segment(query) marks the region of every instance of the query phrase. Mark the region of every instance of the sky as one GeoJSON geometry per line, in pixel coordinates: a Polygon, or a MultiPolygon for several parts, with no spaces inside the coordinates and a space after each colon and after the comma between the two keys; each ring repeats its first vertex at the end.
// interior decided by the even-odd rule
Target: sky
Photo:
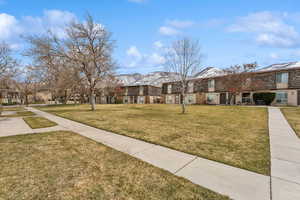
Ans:
{"type": "MultiPolygon", "coordinates": [[[[0,41],[5,41],[11,46],[15,53],[20,55],[26,48],[26,44],[20,35],[26,35],[41,34],[50,29],[61,38],[65,37],[64,26],[73,20],[83,20],[87,12],[91,14],[97,23],[103,24],[112,34],[112,38],[116,41],[115,46],[114,56],[119,68],[117,73],[147,73],[155,71],[163,71],[164,59],[163,55],[164,49],[170,45],[172,41],[185,37],[189,37],[199,41],[201,46],[202,64],[198,68],[211,67],[225,68],[237,64],[256,62],[262,67],[275,63],[300,61],[300,0],[228,0],[224,1],[218,0],[87,0],[83,1],[75,0],[0,0],[0,41]]],[[[23,64],[30,64],[30,59],[19,56],[23,64]]]]}

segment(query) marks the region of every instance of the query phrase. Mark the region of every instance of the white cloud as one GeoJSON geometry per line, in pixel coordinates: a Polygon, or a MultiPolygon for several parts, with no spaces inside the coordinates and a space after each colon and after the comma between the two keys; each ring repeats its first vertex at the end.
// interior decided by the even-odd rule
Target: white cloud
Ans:
{"type": "Polygon", "coordinates": [[[20,39],[20,35],[35,34],[40,34],[44,33],[49,30],[54,34],[61,38],[66,37],[65,28],[66,24],[70,23],[72,20],[76,20],[76,16],[72,13],[67,11],[55,10],[45,10],[42,16],[24,16],[20,18],[16,18],[15,16],[10,15],[6,13],[0,13],[0,41],[4,40],[11,45],[15,49],[22,47],[23,40],[20,39]]]}
{"type": "Polygon", "coordinates": [[[160,54],[156,52],[149,54],[144,54],[140,52],[136,46],[131,46],[126,52],[127,56],[129,56],[127,64],[124,64],[128,67],[134,68],[135,67],[150,67],[161,66],[165,61],[164,57],[160,55],[160,54]]]}
{"type": "Polygon", "coordinates": [[[0,16],[0,39],[3,40],[9,39],[11,36],[12,35],[19,34],[21,31],[19,26],[18,21],[14,16],[4,13],[1,13],[0,16]]]}
{"type": "Polygon", "coordinates": [[[185,20],[187,21],[177,20],[167,20],[167,24],[170,26],[174,27],[175,28],[180,28],[178,29],[187,28],[193,26],[195,23],[191,21],[185,20]]]}
{"type": "Polygon", "coordinates": [[[256,42],[260,45],[283,48],[295,47],[300,45],[300,34],[296,30],[294,26],[290,25],[287,21],[286,14],[282,13],[281,14],[269,12],[265,11],[265,12],[252,13],[247,16],[238,18],[237,22],[229,27],[227,31],[234,32],[242,32],[255,34],[256,42]]]}
{"type": "Polygon", "coordinates": [[[166,36],[173,36],[178,35],[182,33],[182,29],[188,28],[196,24],[192,21],[184,20],[166,20],[165,25],[160,27],[159,29],[159,33],[166,36]]]}
{"type": "Polygon", "coordinates": [[[163,35],[170,36],[176,35],[181,34],[179,33],[181,32],[176,29],[171,27],[165,26],[163,26],[159,28],[159,33],[163,35]]]}
{"type": "Polygon", "coordinates": [[[279,57],[280,56],[276,53],[270,53],[269,57],[272,59],[278,59],[279,57]]]}
{"type": "Polygon", "coordinates": [[[153,43],[153,44],[156,49],[160,49],[164,47],[163,43],[161,41],[157,41],[153,43]]]}
{"type": "Polygon", "coordinates": [[[128,56],[134,57],[138,59],[142,58],[142,55],[139,51],[136,46],[131,46],[126,52],[128,56]]]}
{"type": "Polygon", "coordinates": [[[72,21],[76,21],[77,20],[76,16],[72,13],[68,11],[54,10],[48,10],[44,11],[43,16],[39,17],[26,16],[22,18],[22,24],[27,27],[34,27],[26,32],[33,33],[42,33],[49,30],[54,34],[61,38],[62,38],[66,37],[65,28],[66,25],[72,21]]]}
{"type": "Polygon", "coordinates": [[[266,33],[261,33],[263,34],[259,34],[256,38],[256,42],[260,45],[264,46],[277,47],[282,47],[286,48],[291,47],[295,47],[299,45],[300,44],[300,40],[299,42],[300,37],[295,38],[291,37],[286,37],[274,34],[266,33]]]}
{"type": "Polygon", "coordinates": [[[150,55],[147,60],[149,61],[147,62],[151,65],[161,65],[165,63],[165,58],[157,53],[154,53],[150,55]]]}

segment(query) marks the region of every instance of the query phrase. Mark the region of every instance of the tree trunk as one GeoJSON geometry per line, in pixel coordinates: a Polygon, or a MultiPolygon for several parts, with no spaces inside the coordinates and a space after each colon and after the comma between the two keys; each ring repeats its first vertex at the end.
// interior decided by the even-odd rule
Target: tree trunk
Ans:
{"type": "Polygon", "coordinates": [[[95,111],[95,93],[93,92],[91,92],[90,97],[91,110],[94,111],[95,111]]]}
{"type": "Polygon", "coordinates": [[[74,104],[77,105],[77,99],[75,95],[73,95],[74,104]]]}
{"type": "Polygon", "coordinates": [[[28,106],[28,95],[26,95],[25,98],[25,105],[28,106]]]}
{"type": "Polygon", "coordinates": [[[181,105],[182,109],[182,114],[185,114],[186,110],[185,99],[185,95],[186,94],[182,93],[181,105]]]}
{"type": "Polygon", "coordinates": [[[184,101],[182,104],[182,114],[185,114],[186,110],[186,107],[184,101]]]}
{"type": "Polygon", "coordinates": [[[67,104],[68,98],[67,94],[67,90],[65,90],[64,93],[64,104],[67,104]]]}
{"type": "Polygon", "coordinates": [[[237,95],[233,94],[232,94],[230,98],[230,105],[234,105],[235,104],[234,100],[236,99],[235,96],[237,95]]]}
{"type": "Polygon", "coordinates": [[[2,102],[2,98],[0,96],[0,116],[1,114],[3,109],[2,102]]]}

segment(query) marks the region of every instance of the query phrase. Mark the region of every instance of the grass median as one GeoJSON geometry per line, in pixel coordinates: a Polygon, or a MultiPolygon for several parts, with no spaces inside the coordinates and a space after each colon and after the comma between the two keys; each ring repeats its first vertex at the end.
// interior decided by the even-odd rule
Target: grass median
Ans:
{"type": "Polygon", "coordinates": [[[269,141],[267,121],[267,108],[232,106],[189,106],[187,114],[180,114],[180,106],[176,105],[97,105],[95,112],[90,111],[89,105],[69,106],[57,106],[41,107],[40,109],[57,115],[95,127],[164,146],[206,158],[266,175],[270,175],[270,158],[269,141]]]}
{"type": "Polygon", "coordinates": [[[43,117],[24,117],[23,119],[32,129],[45,128],[52,127],[57,125],[58,124],[54,122],[47,119],[43,117]]]}

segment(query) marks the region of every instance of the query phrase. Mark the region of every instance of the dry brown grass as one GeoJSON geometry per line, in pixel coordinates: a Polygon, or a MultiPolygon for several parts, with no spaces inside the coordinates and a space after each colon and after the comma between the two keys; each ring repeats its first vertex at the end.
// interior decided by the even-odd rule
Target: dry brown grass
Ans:
{"type": "Polygon", "coordinates": [[[22,111],[25,109],[21,106],[9,107],[4,107],[6,106],[2,107],[3,109],[3,111],[22,111]]]}
{"type": "Polygon", "coordinates": [[[17,111],[16,114],[8,115],[0,115],[0,117],[20,117],[33,116],[36,114],[30,111],[17,111]]]}
{"type": "Polygon", "coordinates": [[[254,107],[222,106],[192,106],[188,107],[188,113],[184,115],[180,114],[180,107],[175,105],[97,105],[97,110],[94,112],[90,111],[88,105],[72,106],[56,106],[42,107],[41,109],[55,114],[99,128],[169,147],[178,150],[246,169],[263,174],[270,175],[270,163],[269,142],[267,122],[267,109],[254,107]]]}
{"type": "Polygon", "coordinates": [[[286,107],[288,108],[283,108],[281,109],[284,115],[288,121],[289,123],[295,131],[298,136],[300,137],[300,108],[290,107],[286,107]]]}
{"type": "Polygon", "coordinates": [[[57,125],[58,124],[54,122],[42,117],[24,117],[23,120],[33,129],[43,128],[52,127],[57,125]]]}
{"type": "Polygon", "coordinates": [[[126,154],[122,153],[83,137],[74,133],[73,132],[57,132],[0,138],[0,199],[52,200],[61,199],[67,200],[90,199],[96,200],[115,199],[125,200],[154,199],[181,199],[224,200],[228,198],[196,185],[182,178],[177,177],[168,172],[145,163],[126,154]]]}
{"type": "Polygon", "coordinates": [[[19,107],[5,107],[4,106],[3,111],[12,111],[16,112],[15,114],[11,115],[0,115],[0,117],[18,117],[33,116],[36,114],[30,111],[25,110],[23,107],[17,106],[19,107]]]}

